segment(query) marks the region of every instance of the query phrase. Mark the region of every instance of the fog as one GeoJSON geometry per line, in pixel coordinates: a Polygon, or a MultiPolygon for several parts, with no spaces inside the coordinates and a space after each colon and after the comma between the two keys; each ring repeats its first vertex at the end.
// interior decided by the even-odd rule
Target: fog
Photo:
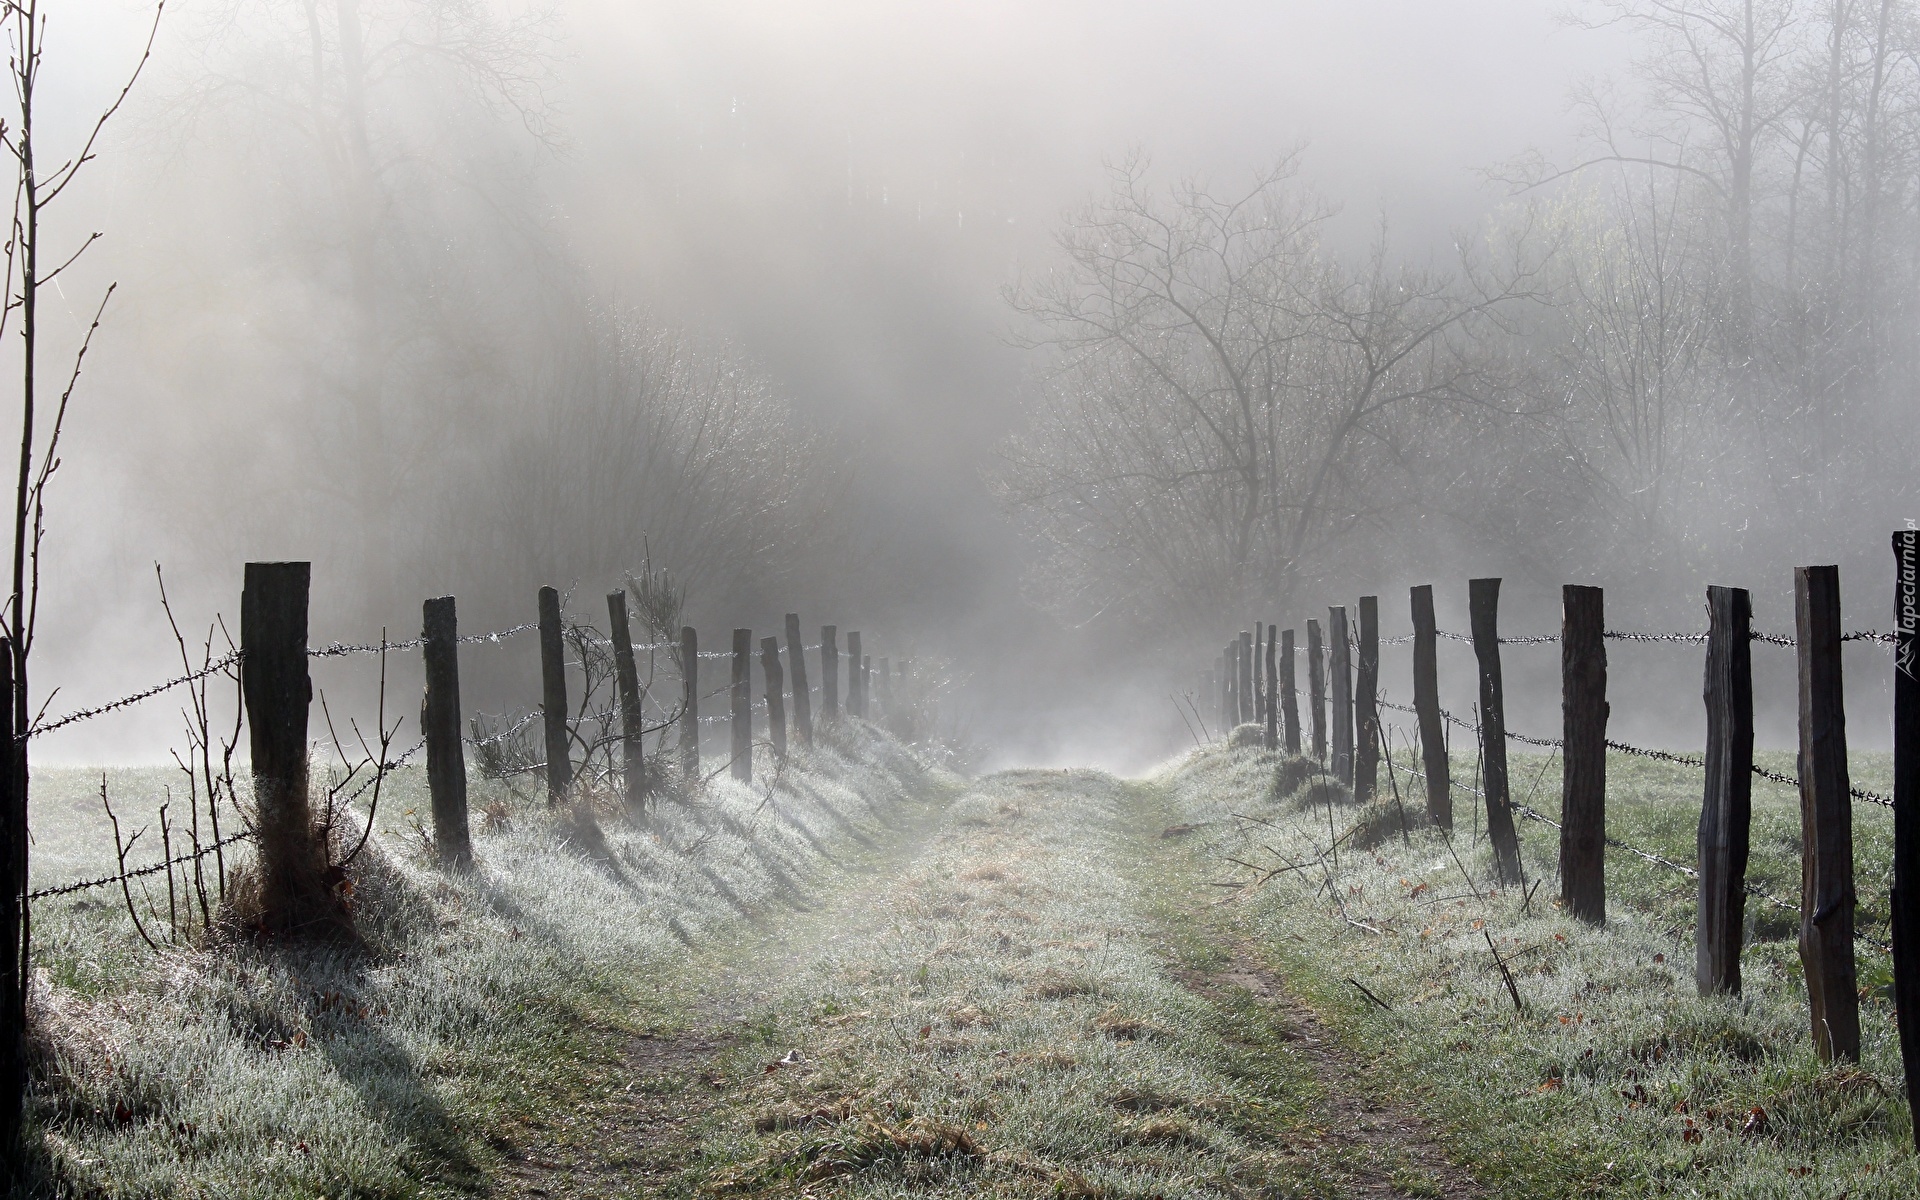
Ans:
{"type": "MultiPolygon", "coordinates": [[[[1468,576],[1507,575],[1509,629],[1555,632],[1560,582],[1606,584],[1615,628],[1698,630],[1704,581],[1753,587],[1758,627],[1790,632],[1792,563],[1841,562],[1851,627],[1885,627],[1886,533],[1913,497],[1886,431],[1912,397],[1905,333],[1889,336],[1854,391],[1809,385],[1777,410],[1837,432],[1817,455],[1728,441],[1731,417],[1675,425],[1668,514],[1597,519],[1567,435],[1539,414],[1569,403],[1553,347],[1582,344],[1552,320],[1567,308],[1530,281],[1446,353],[1514,343],[1448,381],[1446,424],[1381,431],[1385,465],[1341,466],[1368,494],[1277,574],[1240,562],[1214,587],[1199,568],[1155,608],[1122,582],[1146,570],[1134,558],[1071,574],[1060,522],[1005,464],[1039,447],[1063,362],[1081,361],[1017,300],[1069,275],[1061,235],[1130,168],[1155,197],[1187,180],[1235,197],[1286,162],[1288,194],[1319,210],[1314,262],[1462,275],[1542,253],[1506,231],[1535,220],[1555,246],[1582,244],[1581,181],[1523,191],[1513,181],[1595,156],[1605,111],[1628,123],[1658,99],[1655,34],[1607,12],[1513,0],[1164,4],[562,3],[536,10],[421,0],[342,0],[335,5],[193,0],[168,6],[152,62],[56,230],[105,235],[49,301],[78,335],[105,283],[120,283],[77,396],[52,516],[37,690],[58,710],[130,691],[177,666],[152,579],[158,561],[186,624],[234,619],[247,558],[314,560],[314,643],[416,634],[423,597],[456,594],[465,630],[529,621],[538,584],[569,588],[583,617],[648,558],[688,584],[688,619],[715,640],[738,624],[775,633],[782,612],[865,632],[873,653],[952,664],[947,718],[995,764],[1145,766],[1188,743],[1170,695],[1193,688],[1220,643],[1256,618],[1288,625],[1377,591],[1387,637],[1406,632],[1406,585],[1436,583],[1443,628],[1462,629],[1468,576]],[[707,396],[736,388],[720,418],[736,440],[708,461],[643,462],[629,449],[674,444],[671,429],[612,420],[627,393],[707,396]],[[363,75],[343,66],[342,17],[365,35],[363,75]]],[[[50,139],[79,137],[137,56],[150,11],[126,0],[88,0],[55,17],[44,98],[50,139]]],[[[1699,653],[1688,649],[1616,651],[1615,736],[1661,745],[1698,744],[1699,653]]],[[[176,731],[167,712],[145,711],[36,742],[41,762],[157,760],[176,731]]],[[[505,711],[538,701],[531,645],[467,663],[471,710],[505,711]]],[[[1552,736],[1555,654],[1534,650],[1540,666],[1514,664],[1515,728],[1552,736]]],[[[1793,388],[1703,369],[1665,387],[1735,396],[1732,410],[1772,427],[1749,398],[1793,388]]],[[[1881,659],[1852,650],[1860,744],[1885,736],[1881,659]]],[[[1785,744],[1791,677],[1762,667],[1763,742],[1785,744]]],[[[1633,125],[1636,153],[1694,144],[1665,117],[1633,125]]],[[[1644,182],[1624,168],[1592,194],[1631,212],[1644,182]]],[[[1442,662],[1448,701],[1465,706],[1472,680],[1465,654],[1442,662]]],[[[1863,294],[1895,325],[1913,316],[1885,279],[1863,294]]],[[[1766,175],[1765,230],[1802,194],[1766,175]]],[[[1652,213],[1694,203],[1661,177],[1652,213]]],[[[1594,494],[1637,497],[1655,486],[1610,478],[1594,494]]],[[[366,704],[366,678],[344,673],[331,685],[366,704]]],[[[1559,289],[1605,272],[1551,267],[1559,289]]],[[[396,664],[402,710],[419,682],[396,664]]],[[[1406,693],[1391,653],[1385,686],[1406,693]]]]}

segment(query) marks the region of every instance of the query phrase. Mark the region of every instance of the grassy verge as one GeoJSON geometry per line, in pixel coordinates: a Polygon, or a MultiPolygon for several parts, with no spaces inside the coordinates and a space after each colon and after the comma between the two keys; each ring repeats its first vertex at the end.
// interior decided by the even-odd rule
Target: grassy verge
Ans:
{"type": "MultiPolygon", "coordinates": [[[[1296,991],[1362,1053],[1357,1085],[1434,1115],[1450,1151],[1502,1195],[1913,1196],[1920,1188],[1890,1006],[1871,984],[1882,956],[1862,947],[1864,1062],[1827,1068],[1813,1056],[1793,938],[1798,918],[1758,901],[1750,902],[1744,997],[1700,999],[1692,983],[1692,882],[1683,875],[1609,851],[1609,926],[1596,930],[1563,917],[1553,899],[1557,833],[1539,823],[1521,823],[1528,876],[1545,880],[1529,906],[1517,889],[1489,889],[1490,852],[1473,842],[1470,794],[1458,797],[1453,847],[1412,819],[1404,836],[1390,800],[1367,810],[1276,794],[1274,758],[1255,751],[1207,749],[1180,761],[1154,780],[1169,818],[1199,825],[1200,837],[1174,854],[1192,878],[1244,882],[1253,877],[1229,858],[1263,867],[1315,863],[1270,878],[1217,910],[1224,929],[1255,942],[1296,991]],[[1350,839],[1320,866],[1331,837],[1364,824],[1363,849],[1350,839]],[[1492,948],[1512,973],[1523,1007],[1517,1013],[1492,948]]],[[[1617,755],[1610,759],[1609,830],[1615,837],[1690,863],[1700,783],[1693,772],[1617,755]]],[[[1756,786],[1753,878],[1788,900],[1796,899],[1798,811],[1782,788],[1756,786]]],[[[1856,806],[1862,907],[1883,912],[1891,822],[1881,810],[1856,806]]],[[[1516,758],[1515,793],[1557,817],[1558,764],[1516,758]]],[[[1884,785],[1885,762],[1863,758],[1855,773],[1865,786],[1884,785]]]]}
{"type": "MultiPolygon", "coordinates": [[[[403,771],[384,800],[380,833],[354,868],[354,905],[364,944],[353,948],[288,947],[235,938],[150,951],[136,936],[117,893],[103,888],[36,907],[38,1081],[30,1103],[35,1137],[30,1194],[138,1196],[411,1196],[471,1193],[482,1185],[500,1137],[594,1091],[631,1032],[673,1030],[693,1019],[689,961],[764,912],[801,907],[949,798],[953,781],[877,730],[848,725],[781,774],[777,788],[716,782],[697,800],[640,823],[616,812],[558,814],[476,786],[477,869],[452,875],[430,866],[414,815],[427,809],[423,777],[403,771]]],[[[111,842],[96,816],[98,776],[74,772],[34,778],[37,886],[111,869],[111,842]]],[[[158,790],[165,777],[121,772],[116,795],[158,790]]],[[[163,876],[155,904],[166,911],[163,876]]]]}
{"type": "Polygon", "coordinates": [[[817,915],[786,921],[777,952],[736,986],[750,1002],[737,1040],[702,1076],[678,1081],[710,1107],[696,1132],[699,1155],[652,1195],[893,1197],[900,1194],[1106,1198],[1337,1195],[1338,1162],[1319,1152],[1320,1087],[1284,1047],[1284,1031],[1244,993],[1211,1000],[1176,978],[1218,964],[1218,948],[1156,919],[1152,882],[1128,867],[1137,852],[1139,803],[1126,785],[1098,773],[1029,772],[987,779],[951,806],[926,846],[899,871],[817,915]]]}

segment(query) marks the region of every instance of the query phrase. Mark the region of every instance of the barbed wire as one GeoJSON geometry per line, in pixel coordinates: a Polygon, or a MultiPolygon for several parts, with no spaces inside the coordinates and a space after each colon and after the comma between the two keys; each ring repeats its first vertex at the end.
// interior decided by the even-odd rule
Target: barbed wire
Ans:
{"type": "Polygon", "coordinates": [[[55,897],[93,888],[110,885],[158,873],[171,867],[196,861],[238,842],[255,838],[255,830],[247,829],[224,838],[194,851],[124,873],[31,891],[26,897],[28,901],[55,897]]]}
{"type": "Polygon", "coordinates": [[[203,667],[121,698],[92,708],[77,710],[52,721],[34,725],[27,732],[26,736],[30,738],[54,731],[68,725],[94,718],[138,703],[178,686],[194,682],[225,670],[241,660],[241,651],[235,650],[217,661],[203,667]]]}

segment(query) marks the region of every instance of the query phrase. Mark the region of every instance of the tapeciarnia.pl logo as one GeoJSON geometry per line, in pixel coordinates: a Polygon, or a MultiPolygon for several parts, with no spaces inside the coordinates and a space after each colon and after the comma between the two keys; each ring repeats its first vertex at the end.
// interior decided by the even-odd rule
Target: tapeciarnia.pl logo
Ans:
{"type": "Polygon", "coordinates": [[[1915,678],[1916,661],[1915,634],[1920,615],[1920,541],[1914,521],[1909,518],[1904,536],[1898,538],[1898,586],[1899,600],[1896,617],[1896,665],[1898,670],[1909,678],[1915,678]]]}

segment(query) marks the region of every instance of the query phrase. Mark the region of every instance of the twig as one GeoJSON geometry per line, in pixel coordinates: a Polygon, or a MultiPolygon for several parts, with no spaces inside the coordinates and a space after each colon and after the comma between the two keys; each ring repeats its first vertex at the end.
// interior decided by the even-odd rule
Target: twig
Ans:
{"type": "Polygon", "coordinates": [[[137,832],[122,845],[120,833],[120,825],[108,799],[107,775],[103,772],[101,778],[100,797],[111,824],[116,848],[117,867],[126,907],[140,936],[153,951],[158,952],[158,947],[146,931],[132,899],[126,868],[126,858],[133,845],[144,830],[137,832]]]}
{"type": "Polygon", "coordinates": [[[1482,932],[1513,1001],[1517,1013],[1524,1013],[1524,1007],[1513,976],[1502,959],[1487,930],[1483,925],[1482,932]]]}
{"type": "Polygon", "coordinates": [[[1380,1007],[1384,1011],[1392,1011],[1391,1006],[1354,978],[1347,976],[1345,981],[1358,990],[1369,1000],[1380,1007]]]}

